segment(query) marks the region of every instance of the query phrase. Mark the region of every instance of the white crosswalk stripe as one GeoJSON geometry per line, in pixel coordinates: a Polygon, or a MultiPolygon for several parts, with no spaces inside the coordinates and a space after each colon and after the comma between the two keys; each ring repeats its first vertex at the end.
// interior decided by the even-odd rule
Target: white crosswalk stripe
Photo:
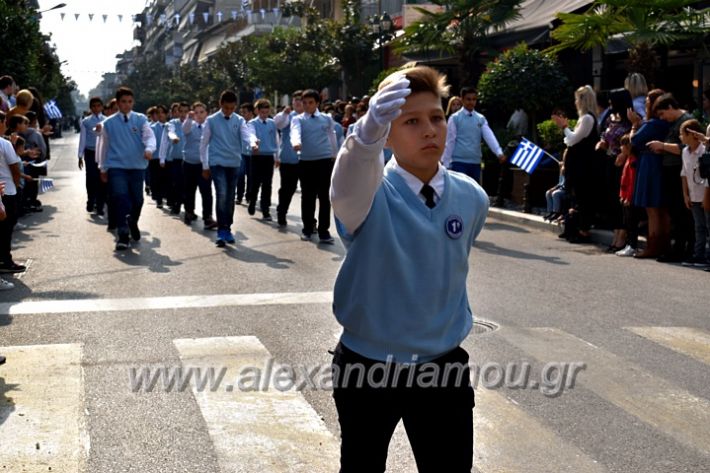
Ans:
{"type": "Polygon", "coordinates": [[[668,348],[690,357],[694,358],[706,364],[710,364],[710,334],[702,330],[686,327],[626,327],[626,329],[668,348]]]}

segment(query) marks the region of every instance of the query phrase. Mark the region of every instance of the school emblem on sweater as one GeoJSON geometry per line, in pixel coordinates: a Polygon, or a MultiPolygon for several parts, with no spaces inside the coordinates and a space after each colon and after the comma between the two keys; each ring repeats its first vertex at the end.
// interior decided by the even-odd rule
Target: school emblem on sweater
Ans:
{"type": "Polygon", "coordinates": [[[446,232],[449,237],[453,239],[459,239],[463,233],[463,227],[464,229],[463,221],[461,217],[457,215],[451,215],[446,219],[445,226],[446,232]]]}

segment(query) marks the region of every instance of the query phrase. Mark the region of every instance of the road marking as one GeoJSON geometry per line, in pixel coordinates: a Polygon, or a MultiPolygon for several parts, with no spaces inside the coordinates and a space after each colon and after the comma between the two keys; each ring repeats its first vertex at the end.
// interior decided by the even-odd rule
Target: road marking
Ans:
{"type": "Polygon", "coordinates": [[[7,363],[0,368],[0,471],[31,473],[52,471],[66,473],[85,471],[89,448],[89,441],[84,412],[84,382],[81,364],[81,346],[77,344],[59,344],[53,345],[18,346],[0,348],[0,352],[7,357],[7,363]]]}
{"type": "Polygon", "coordinates": [[[247,367],[263,368],[271,355],[255,336],[174,340],[184,367],[195,367],[203,370],[216,367],[228,369],[224,385],[211,392],[208,388],[198,393],[193,382],[192,389],[208,428],[223,473],[252,472],[264,473],[289,471],[295,473],[309,473],[332,472],[339,464],[339,443],[327,428],[319,415],[296,389],[280,391],[271,386],[268,390],[246,391],[231,383],[247,367]],[[229,393],[228,384],[234,387],[229,393]]]}
{"type": "Polygon", "coordinates": [[[542,423],[519,407],[511,400],[492,390],[481,388],[476,390],[476,408],[474,408],[474,464],[481,473],[498,472],[507,472],[546,473],[554,471],[567,471],[579,473],[601,473],[607,470],[571,443],[567,442],[546,427],[542,423]]]}
{"type": "Polygon", "coordinates": [[[499,334],[511,343],[541,361],[580,361],[586,363],[586,369],[579,374],[578,382],[598,395],[676,440],[706,454],[710,454],[710,400],[696,397],[665,380],[649,373],[639,366],[604,350],[592,348],[583,340],[555,328],[535,328],[505,327],[500,329],[499,334]]]}
{"type": "Polygon", "coordinates": [[[686,327],[624,327],[640,336],[641,336],[682,354],[692,357],[706,364],[710,364],[710,334],[704,331],[698,329],[686,327]]]}
{"type": "Polygon", "coordinates": [[[201,308],[238,306],[286,305],[332,303],[332,291],[322,292],[278,293],[232,294],[130,298],[108,299],[77,299],[71,300],[37,301],[0,303],[0,315],[12,315],[46,313],[68,313],[174,309],[201,308]]]}

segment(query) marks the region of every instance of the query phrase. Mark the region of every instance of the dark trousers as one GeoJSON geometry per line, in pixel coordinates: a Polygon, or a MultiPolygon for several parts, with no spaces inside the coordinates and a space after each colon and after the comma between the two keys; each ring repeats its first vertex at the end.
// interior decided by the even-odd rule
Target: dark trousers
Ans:
{"type": "Polygon", "coordinates": [[[334,164],[332,158],[328,158],[312,161],[299,161],[299,176],[301,183],[301,209],[303,224],[303,233],[309,235],[312,233],[315,225],[315,215],[316,199],[318,199],[319,208],[317,232],[321,235],[328,234],[330,226],[330,210],[331,206],[329,198],[331,176],[334,164]]]}
{"type": "Polygon", "coordinates": [[[671,252],[673,256],[680,258],[688,258],[692,256],[694,247],[694,226],[691,211],[685,207],[682,188],[682,182],[680,177],[681,165],[674,166],[664,166],[662,173],[662,184],[665,201],[668,202],[668,210],[671,221],[671,239],[673,243],[671,252]]]}
{"type": "Polygon", "coordinates": [[[233,223],[235,203],[235,193],[238,171],[238,167],[215,166],[211,166],[211,175],[214,183],[216,194],[216,214],[218,226],[218,230],[231,231],[231,226],[233,223]]]}
{"type": "Polygon", "coordinates": [[[474,393],[471,386],[467,352],[460,347],[432,361],[426,371],[422,367],[428,364],[413,365],[391,364],[388,371],[384,363],[366,358],[339,344],[334,353],[333,364],[334,397],[341,429],[341,473],[358,472],[377,473],[385,471],[389,442],[397,424],[402,419],[420,473],[468,473],[472,470],[473,452],[473,419],[474,393]],[[420,373],[432,373],[434,364],[437,368],[436,381],[429,379],[426,384],[417,383],[420,373]],[[364,373],[363,382],[358,385],[359,370],[364,373]]]}
{"type": "Polygon", "coordinates": [[[631,205],[629,206],[623,206],[623,216],[624,224],[627,234],[626,242],[629,245],[634,249],[638,249],[638,243],[639,225],[642,215],[643,209],[631,205]]]}
{"type": "Polygon", "coordinates": [[[472,178],[478,183],[480,183],[481,171],[481,164],[477,164],[458,162],[455,161],[451,163],[450,170],[462,173],[467,175],[472,178]]]}
{"type": "Polygon", "coordinates": [[[140,216],[143,204],[143,192],[144,170],[140,169],[108,169],[108,180],[111,203],[114,212],[117,231],[119,238],[129,236],[129,222],[137,224],[140,216]]]}
{"type": "Polygon", "coordinates": [[[271,202],[272,185],[274,165],[274,159],[273,155],[255,155],[251,157],[251,167],[250,188],[247,197],[250,203],[255,203],[260,187],[261,189],[261,197],[260,208],[263,214],[269,214],[271,202]]]}
{"type": "Polygon", "coordinates": [[[87,202],[87,208],[93,208],[102,213],[106,201],[106,187],[100,178],[100,171],[95,159],[95,151],[86,149],[84,153],[84,163],[86,178],[87,202]]]}
{"type": "Polygon", "coordinates": [[[211,178],[205,179],[202,174],[202,165],[183,162],[183,168],[185,195],[185,211],[189,214],[194,214],[195,210],[195,194],[198,187],[201,196],[202,204],[202,216],[203,220],[212,218],[212,207],[213,203],[212,188],[212,182],[211,178]]]}
{"type": "Polygon", "coordinates": [[[280,178],[279,201],[277,208],[277,216],[285,218],[287,213],[293,196],[297,188],[299,176],[299,164],[297,163],[291,164],[281,163],[279,167],[280,178]]]}
{"type": "Polygon", "coordinates": [[[11,253],[11,244],[14,227],[17,221],[17,196],[3,195],[2,197],[2,201],[5,208],[6,218],[2,221],[0,221],[0,264],[9,264],[13,261],[11,253]]]}
{"type": "Polygon", "coordinates": [[[179,210],[184,201],[184,186],[183,163],[183,159],[166,162],[166,166],[168,177],[168,193],[167,198],[168,202],[171,206],[172,210],[179,210]]]}
{"type": "Polygon", "coordinates": [[[247,200],[250,199],[252,183],[252,172],[251,170],[252,156],[242,154],[242,159],[237,176],[237,181],[236,198],[241,201],[246,196],[247,200]]]}
{"type": "Polygon", "coordinates": [[[166,170],[160,166],[160,162],[158,158],[149,160],[150,187],[151,189],[151,196],[156,203],[162,204],[164,198],[166,198],[166,170]]]}

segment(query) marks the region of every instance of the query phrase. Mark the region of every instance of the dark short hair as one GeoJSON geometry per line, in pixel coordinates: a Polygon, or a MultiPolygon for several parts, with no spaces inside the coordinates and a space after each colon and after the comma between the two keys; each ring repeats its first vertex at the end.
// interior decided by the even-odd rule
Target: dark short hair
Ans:
{"type": "Polygon", "coordinates": [[[666,93],[657,98],[654,104],[654,111],[657,112],[660,110],[679,109],[680,107],[677,101],[671,93],[666,93]]]}
{"type": "Polygon", "coordinates": [[[190,104],[186,101],[182,101],[179,103],[179,107],[185,107],[189,109],[190,108],[190,104]]]}
{"type": "Polygon", "coordinates": [[[12,115],[8,120],[7,126],[12,132],[16,129],[19,124],[24,123],[29,123],[29,122],[28,118],[24,115],[12,115]]]}
{"type": "Polygon", "coordinates": [[[297,99],[301,99],[302,98],[303,90],[297,90],[292,93],[293,98],[297,99]]]}
{"type": "Polygon", "coordinates": [[[254,112],[254,105],[250,102],[245,102],[240,106],[240,110],[243,109],[245,109],[252,113],[254,112]]]}
{"type": "Polygon", "coordinates": [[[459,96],[463,99],[464,96],[470,94],[474,94],[478,95],[478,91],[475,87],[469,86],[465,86],[460,90],[460,94],[459,96]]]}
{"type": "Polygon", "coordinates": [[[207,106],[203,102],[197,101],[192,104],[192,109],[195,110],[193,109],[197,107],[201,107],[204,108],[207,112],[207,106]]]}
{"type": "Polygon", "coordinates": [[[234,91],[228,90],[226,90],[221,93],[219,101],[220,104],[226,104],[224,103],[234,104],[238,103],[238,99],[237,96],[234,91]]]}
{"type": "Polygon", "coordinates": [[[97,103],[103,105],[103,102],[101,98],[96,96],[90,99],[89,104],[90,107],[97,103]]]}
{"type": "Polygon", "coordinates": [[[11,85],[15,83],[15,82],[12,76],[8,75],[5,75],[0,77],[0,89],[4,89],[11,85]]]}
{"type": "Polygon", "coordinates": [[[37,113],[33,111],[28,111],[25,115],[28,120],[30,123],[36,120],[37,118],[37,113]]]}
{"type": "Polygon", "coordinates": [[[321,98],[319,93],[314,89],[308,89],[302,92],[302,99],[311,98],[313,98],[318,104],[321,102],[321,98]]]}
{"type": "Polygon", "coordinates": [[[24,146],[26,143],[25,139],[23,137],[19,136],[17,136],[16,140],[13,146],[16,151],[20,146],[24,146]]]}
{"type": "Polygon", "coordinates": [[[690,119],[683,122],[680,127],[680,132],[686,133],[690,130],[695,131],[699,133],[705,133],[700,123],[697,119],[690,119]]]}
{"type": "Polygon", "coordinates": [[[261,98],[256,101],[254,105],[256,109],[258,109],[271,108],[271,104],[269,100],[267,99],[261,98]]]}
{"type": "Polygon", "coordinates": [[[171,111],[177,108],[179,108],[180,104],[180,102],[174,102],[170,105],[170,109],[171,111]]]}
{"type": "Polygon", "coordinates": [[[120,86],[122,87],[119,87],[114,98],[118,101],[123,97],[125,96],[129,96],[134,97],[134,93],[133,93],[132,89],[129,88],[125,86],[120,86]]]}
{"type": "Polygon", "coordinates": [[[164,104],[160,104],[156,106],[155,107],[156,111],[162,111],[167,114],[168,113],[168,109],[164,104]]]}

